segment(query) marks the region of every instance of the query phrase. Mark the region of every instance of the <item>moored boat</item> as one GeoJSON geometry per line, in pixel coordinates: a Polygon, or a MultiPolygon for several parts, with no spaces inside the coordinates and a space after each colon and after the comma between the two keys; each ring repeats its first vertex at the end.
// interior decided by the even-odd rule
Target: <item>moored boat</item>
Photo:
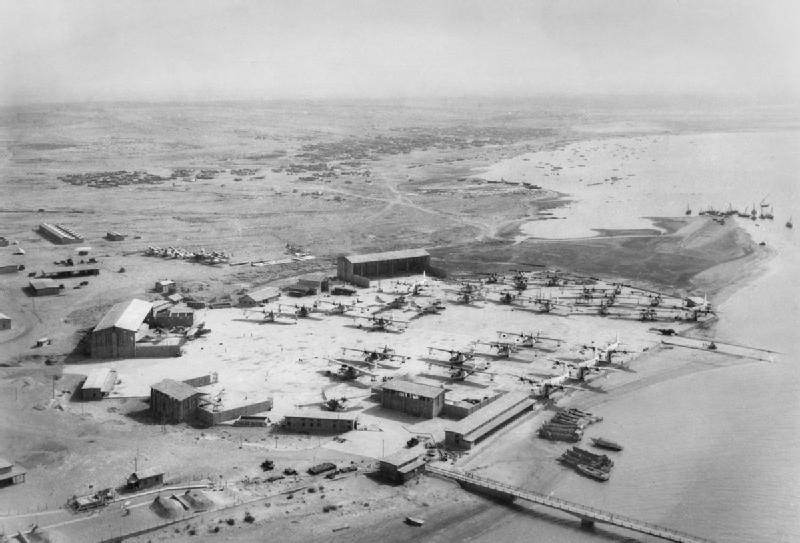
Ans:
{"type": "Polygon", "coordinates": [[[574,467],[578,472],[584,475],[599,481],[608,481],[610,476],[609,473],[592,467],[585,464],[578,464],[574,467]]]}
{"type": "Polygon", "coordinates": [[[601,437],[596,438],[592,438],[592,442],[593,446],[604,449],[615,451],[620,451],[623,449],[622,445],[610,440],[605,439],[601,437]]]}

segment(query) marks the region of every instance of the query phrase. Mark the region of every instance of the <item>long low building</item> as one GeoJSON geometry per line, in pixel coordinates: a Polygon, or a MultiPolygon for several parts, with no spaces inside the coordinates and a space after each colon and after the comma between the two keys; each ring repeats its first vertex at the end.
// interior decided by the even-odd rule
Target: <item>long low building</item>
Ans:
{"type": "Polygon", "coordinates": [[[56,295],[60,293],[60,287],[56,282],[51,279],[33,279],[29,281],[30,289],[34,296],[56,295]]]}
{"type": "Polygon", "coordinates": [[[445,429],[445,444],[451,448],[471,449],[478,442],[511,420],[532,407],[535,402],[526,392],[509,392],[461,420],[454,425],[445,429]]]}
{"type": "Polygon", "coordinates": [[[399,275],[407,275],[426,272],[430,270],[430,254],[423,249],[409,249],[404,250],[358,255],[341,256],[337,260],[337,275],[339,279],[363,286],[368,286],[370,278],[389,277],[399,275]]]}
{"type": "Polygon", "coordinates": [[[83,241],[83,237],[64,225],[58,224],[55,225],[47,223],[41,223],[38,230],[41,235],[52,242],[58,244],[63,244],[78,243],[83,241]]]}
{"type": "Polygon", "coordinates": [[[283,426],[288,431],[314,433],[344,433],[358,428],[358,419],[356,415],[347,413],[327,411],[296,411],[285,416],[283,426]]]}

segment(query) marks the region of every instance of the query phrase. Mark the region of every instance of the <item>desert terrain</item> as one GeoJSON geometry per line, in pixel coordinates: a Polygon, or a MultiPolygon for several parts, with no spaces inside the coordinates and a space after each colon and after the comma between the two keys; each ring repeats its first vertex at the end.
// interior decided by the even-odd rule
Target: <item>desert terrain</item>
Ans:
{"type": "MultiPolygon", "coordinates": [[[[547,173],[555,175],[573,150],[617,143],[615,138],[660,137],[780,127],[778,114],[730,117],[669,111],[643,119],[638,111],[597,106],[588,118],[563,109],[521,104],[334,104],[306,103],[181,105],[35,106],[0,110],[3,135],[0,195],[1,235],[13,243],[0,248],[0,264],[24,265],[24,271],[0,275],[0,311],[13,318],[12,330],[0,331],[0,454],[26,467],[26,483],[0,492],[0,531],[11,534],[37,524],[49,541],[102,540],[125,536],[135,540],[261,540],[269,532],[291,541],[403,541],[422,533],[427,541],[465,539],[479,526],[499,522],[506,507],[459,490],[451,483],[427,476],[400,488],[383,484],[370,474],[381,457],[403,448],[410,436],[424,434],[441,443],[447,419],[424,420],[387,411],[365,398],[353,401],[366,431],[350,432],[343,441],[266,429],[161,424],[148,416],[149,385],[163,378],[182,379],[216,371],[227,399],[236,402],[263,396],[274,397],[273,422],[297,407],[321,402],[321,390],[329,396],[363,397],[373,384],[368,376],[342,383],[326,374],[343,347],[378,348],[387,345],[410,358],[401,368],[377,370],[378,376],[406,376],[449,389],[455,399],[481,398],[501,391],[531,389],[519,375],[553,376],[552,358],[587,357],[587,345],[603,345],[621,337],[629,370],[592,378],[588,389],[558,393],[554,402],[603,414],[608,404],[654,385],[723,366],[719,354],[664,348],[648,322],[611,316],[546,314],[498,304],[491,296],[467,306],[452,301],[460,280],[556,269],[610,283],[620,282],[674,297],[707,296],[716,308],[757,275],[775,250],[752,225],[684,214],[685,204],[665,203],[663,213],[629,210],[635,221],[607,221],[605,229],[573,240],[537,235],[533,223],[557,224],[559,212],[587,187],[557,188],[495,165],[537,153],[553,156],[547,173]],[[448,300],[443,314],[415,318],[399,309],[392,316],[410,322],[403,333],[365,332],[353,316],[316,314],[291,324],[266,323],[237,307],[198,312],[210,334],[185,344],[181,358],[118,360],[90,360],[79,342],[113,304],[131,298],[160,300],[152,285],[160,279],[175,280],[179,292],[208,303],[233,301],[256,286],[282,286],[311,271],[334,276],[337,255],[425,247],[448,280],[410,276],[406,281],[427,281],[430,297],[448,300]],[[146,499],[133,505],[131,517],[122,517],[116,504],[85,519],[63,508],[68,496],[119,484],[137,465],[162,469],[170,485],[209,484],[213,512],[156,516],[146,499]],[[492,371],[452,383],[445,369],[428,364],[430,346],[459,350],[479,340],[491,342],[503,330],[538,330],[564,340],[550,352],[520,351],[519,360],[496,360],[489,347],[475,347],[492,371]],[[54,262],[75,256],[75,245],[55,245],[35,231],[41,222],[63,224],[80,233],[100,267],[99,276],[56,280],[65,286],[57,296],[33,297],[27,290],[28,274],[56,269],[54,262]],[[75,401],[76,376],[100,366],[116,369],[122,381],[109,398],[99,402],[75,401]],[[211,265],[145,255],[149,246],[226,252],[230,261],[211,265]],[[321,461],[358,466],[358,471],[332,480],[304,475],[305,468],[321,461]],[[259,464],[267,457],[302,474],[267,483],[259,464]],[[407,514],[429,519],[422,531],[401,523],[407,514]],[[287,243],[314,258],[290,258],[287,243]],[[109,230],[126,234],[124,242],[103,239],[109,230]]],[[[554,405],[545,401],[465,456],[445,456],[442,463],[546,492],[571,478],[554,460],[562,447],[533,436],[554,405]]],[[[388,280],[358,292],[365,305],[392,298],[395,286],[388,280]]],[[[516,512],[567,530],[567,517],[514,506],[516,512]]],[[[709,337],[711,325],[668,324],[691,336],[709,337]]],[[[626,189],[604,173],[585,182],[605,183],[608,191],[625,194],[626,189]]],[[[696,202],[696,207],[725,204],[720,200],[696,202]]],[[[611,421],[603,430],[626,432],[611,421]]]]}

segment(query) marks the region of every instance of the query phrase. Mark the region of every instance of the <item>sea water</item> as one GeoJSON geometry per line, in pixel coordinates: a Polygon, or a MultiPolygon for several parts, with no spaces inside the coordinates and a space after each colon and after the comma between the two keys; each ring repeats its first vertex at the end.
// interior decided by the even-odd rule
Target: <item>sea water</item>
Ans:
{"type": "MultiPolygon", "coordinates": [[[[589,235],[582,225],[598,228],[609,227],[597,210],[609,204],[616,207],[614,227],[626,229],[641,226],[639,217],[681,214],[688,201],[695,207],[731,203],[740,208],[766,197],[774,206],[776,221],[737,220],[757,242],[764,241],[773,254],[762,273],[734,292],[719,308],[719,320],[708,333],[723,340],[780,351],[773,363],[722,358],[713,366],[616,397],[592,410],[605,417],[602,430],[620,439],[625,445],[609,482],[599,483],[576,475],[562,478],[552,490],[554,495],[646,520],[719,541],[800,541],[800,292],[800,228],[789,229],[784,224],[790,215],[800,216],[797,178],[800,171],[800,131],[776,132],[718,133],[615,139],[613,149],[641,148],[629,170],[620,169],[619,175],[635,172],[629,183],[641,185],[625,194],[615,194],[623,188],[619,183],[596,190],[576,190],[572,209],[583,209],[581,218],[573,217],[568,209],[560,212],[568,218],[558,222],[574,224],[572,234],[589,235]]],[[[518,541],[527,540],[548,541],[596,541],[598,536],[574,530],[574,526],[537,520],[524,515],[510,514],[467,539],[475,541],[518,541]]],[[[531,164],[553,160],[541,155],[535,160],[512,160],[498,165],[491,171],[508,179],[527,171],[531,182],[531,164]]],[[[573,144],[602,149],[603,143],[573,144]]],[[[635,539],[650,540],[629,532],[618,531],[635,539]]],[[[687,357],[677,348],[673,356],[687,357]]]]}

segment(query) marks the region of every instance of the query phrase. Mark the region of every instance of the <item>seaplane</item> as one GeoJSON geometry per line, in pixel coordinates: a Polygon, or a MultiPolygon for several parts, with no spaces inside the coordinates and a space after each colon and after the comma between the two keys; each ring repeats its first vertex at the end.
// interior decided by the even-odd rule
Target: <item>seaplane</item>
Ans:
{"type": "Polygon", "coordinates": [[[350,352],[358,353],[362,355],[365,364],[369,365],[374,370],[379,363],[388,361],[393,362],[398,362],[401,364],[405,363],[410,357],[397,354],[394,349],[385,346],[380,349],[366,349],[343,347],[342,350],[343,354],[350,352]]]}
{"type": "Polygon", "coordinates": [[[527,376],[517,376],[520,380],[533,385],[534,395],[540,398],[548,398],[554,391],[566,389],[581,390],[586,390],[585,388],[567,384],[572,378],[569,371],[562,374],[542,379],[542,378],[527,376]]]}
{"type": "Polygon", "coordinates": [[[562,341],[560,338],[553,338],[542,336],[540,331],[527,333],[523,332],[518,333],[502,331],[497,331],[498,336],[501,340],[508,341],[514,341],[516,345],[520,347],[537,348],[537,344],[546,341],[555,342],[559,347],[562,341]]]}
{"type": "Polygon", "coordinates": [[[266,308],[256,309],[243,309],[243,313],[255,313],[261,316],[261,322],[269,322],[274,323],[281,322],[289,324],[293,323],[297,324],[297,315],[293,312],[287,312],[281,311],[279,306],[278,311],[266,308]]]}
{"type": "Polygon", "coordinates": [[[357,400],[371,396],[371,394],[364,394],[352,396],[327,397],[324,388],[321,392],[322,401],[315,402],[304,404],[297,404],[296,407],[302,407],[321,406],[323,410],[334,411],[344,411],[347,407],[349,402],[353,400],[357,400]]]}
{"type": "Polygon", "coordinates": [[[612,357],[615,354],[628,352],[620,349],[621,343],[618,336],[615,341],[601,348],[594,346],[589,347],[593,352],[592,358],[583,360],[576,361],[556,359],[552,359],[554,368],[563,368],[567,369],[573,379],[583,381],[588,374],[604,371],[617,371],[617,369],[607,366],[613,363],[612,357]]]}
{"type": "MultiPolygon", "coordinates": [[[[287,307],[295,308],[293,310],[294,315],[298,318],[310,318],[311,314],[318,311],[318,302],[314,302],[311,306],[306,305],[302,305],[288,304],[287,307]]],[[[283,305],[278,305],[279,312],[283,312],[283,305]]]]}
{"type": "Polygon", "coordinates": [[[424,291],[427,287],[427,276],[425,272],[423,272],[423,277],[421,280],[411,283],[403,281],[397,281],[396,285],[401,285],[407,288],[403,292],[397,292],[399,293],[413,296],[417,296],[424,295],[424,291]]]}
{"type": "Polygon", "coordinates": [[[491,380],[494,380],[495,373],[488,371],[489,366],[485,364],[483,366],[473,362],[450,363],[441,361],[428,360],[428,367],[436,366],[449,369],[450,380],[457,381],[464,380],[469,376],[473,374],[483,374],[490,375],[491,380]]]}
{"type": "Polygon", "coordinates": [[[421,305],[414,301],[411,301],[410,305],[416,312],[415,317],[420,317],[425,315],[434,314],[438,314],[442,312],[446,307],[443,302],[439,299],[432,299],[428,304],[421,305]]]}
{"type": "Polygon", "coordinates": [[[493,300],[501,304],[510,305],[514,303],[518,296],[519,295],[510,291],[499,292],[498,300],[493,300]]]}
{"type": "Polygon", "coordinates": [[[330,307],[326,312],[326,314],[331,315],[345,315],[349,311],[353,311],[356,307],[356,303],[347,304],[340,302],[336,302],[324,300],[318,301],[318,305],[326,304],[330,307]]]}
{"type": "Polygon", "coordinates": [[[378,296],[375,297],[376,301],[380,304],[381,308],[379,311],[396,310],[402,309],[408,302],[405,295],[400,295],[391,300],[387,302],[378,296]]]}
{"type": "Polygon", "coordinates": [[[461,365],[474,359],[475,354],[473,349],[467,350],[463,350],[447,349],[435,347],[428,347],[429,354],[431,354],[435,351],[447,353],[449,355],[448,364],[453,365],[461,365]]]}
{"type": "Polygon", "coordinates": [[[359,316],[355,317],[358,328],[363,328],[364,325],[357,321],[367,321],[370,330],[377,331],[394,332],[399,333],[404,331],[409,323],[406,321],[375,315],[371,316],[359,316]]]}
{"type": "Polygon", "coordinates": [[[524,306],[520,308],[530,311],[534,311],[544,313],[551,313],[555,307],[565,307],[569,309],[569,306],[560,303],[558,299],[554,300],[550,298],[545,298],[541,296],[537,297],[521,297],[520,295],[519,299],[524,302],[534,304],[533,308],[524,306]]]}
{"type": "MultiPolygon", "coordinates": [[[[379,377],[377,374],[362,367],[358,364],[348,361],[340,359],[327,359],[330,365],[338,365],[339,367],[336,376],[344,380],[352,380],[357,378],[362,375],[366,375],[370,376],[371,380],[374,381],[379,377]]],[[[333,375],[329,370],[328,374],[333,375]]]]}
{"type": "Polygon", "coordinates": [[[528,288],[528,279],[524,272],[520,270],[514,270],[515,272],[511,279],[512,287],[520,293],[528,288]]]}
{"type": "Polygon", "coordinates": [[[463,281],[458,289],[449,288],[448,290],[455,293],[456,295],[455,301],[460,303],[469,304],[474,301],[483,298],[482,287],[471,282],[463,281]]]}
{"type": "Polygon", "coordinates": [[[492,349],[496,350],[496,358],[510,358],[511,354],[518,352],[518,345],[516,341],[498,341],[488,342],[478,341],[477,344],[487,345],[492,349]]]}

